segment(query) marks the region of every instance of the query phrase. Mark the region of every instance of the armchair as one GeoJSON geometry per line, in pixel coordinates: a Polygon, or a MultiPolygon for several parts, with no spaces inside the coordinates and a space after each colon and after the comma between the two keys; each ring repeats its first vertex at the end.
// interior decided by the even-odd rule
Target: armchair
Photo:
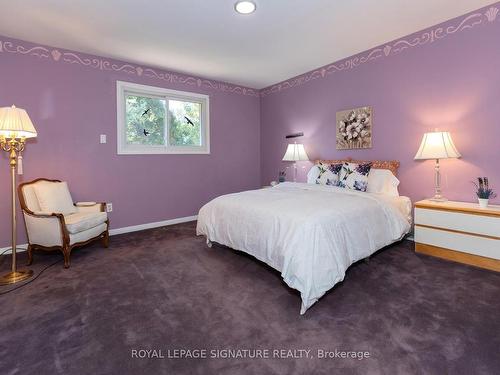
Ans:
{"type": "Polygon", "coordinates": [[[18,194],[28,237],[28,250],[29,264],[33,263],[33,250],[40,250],[50,251],[59,249],[64,255],[64,268],[70,268],[70,255],[73,248],[85,245],[100,238],[104,247],[109,247],[109,222],[105,209],[106,203],[87,202],[73,203],[66,183],[58,180],[52,180],[41,178],[30,182],[20,184],[18,188],[18,194]]]}

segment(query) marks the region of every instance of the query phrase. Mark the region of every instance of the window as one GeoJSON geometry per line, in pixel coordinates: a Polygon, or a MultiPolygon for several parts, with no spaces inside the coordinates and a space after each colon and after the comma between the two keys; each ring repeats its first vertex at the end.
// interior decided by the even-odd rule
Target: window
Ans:
{"type": "Polygon", "coordinates": [[[117,81],[117,130],[118,140],[117,144],[118,154],[209,154],[209,97],[205,95],[117,81]]]}

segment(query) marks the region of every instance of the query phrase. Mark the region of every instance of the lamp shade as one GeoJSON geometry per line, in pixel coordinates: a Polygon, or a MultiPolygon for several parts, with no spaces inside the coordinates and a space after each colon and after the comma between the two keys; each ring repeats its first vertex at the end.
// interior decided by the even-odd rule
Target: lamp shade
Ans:
{"type": "Polygon", "coordinates": [[[282,160],[285,161],[308,161],[309,159],[307,154],[304,148],[303,144],[299,144],[295,143],[293,144],[288,144],[288,146],[285,155],[284,155],[282,160]]]}
{"type": "Polygon", "coordinates": [[[37,132],[26,111],[23,109],[13,106],[11,107],[4,107],[0,108],[0,137],[2,136],[8,138],[32,138],[37,136],[37,132]]]}
{"type": "Polygon", "coordinates": [[[438,159],[457,158],[461,157],[461,155],[456,148],[452,140],[451,136],[449,132],[430,132],[424,134],[420,147],[416,154],[414,158],[415,160],[438,159]]]}

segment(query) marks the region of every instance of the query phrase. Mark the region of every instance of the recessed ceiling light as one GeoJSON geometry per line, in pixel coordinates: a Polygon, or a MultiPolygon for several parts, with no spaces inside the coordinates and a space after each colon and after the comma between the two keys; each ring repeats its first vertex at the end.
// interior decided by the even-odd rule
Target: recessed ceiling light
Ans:
{"type": "Polygon", "coordinates": [[[248,14],[253,13],[256,9],[256,5],[254,2],[250,1],[239,1],[235,3],[235,11],[241,14],[248,14]]]}

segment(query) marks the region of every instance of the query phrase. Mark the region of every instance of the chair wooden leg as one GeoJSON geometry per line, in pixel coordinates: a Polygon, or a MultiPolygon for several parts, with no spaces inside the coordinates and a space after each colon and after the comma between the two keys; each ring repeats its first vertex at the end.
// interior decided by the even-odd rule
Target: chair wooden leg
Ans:
{"type": "Polygon", "coordinates": [[[105,248],[107,248],[109,247],[109,231],[106,231],[103,235],[102,240],[101,238],[102,244],[105,248]]]}
{"type": "Polygon", "coordinates": [[[28,245],[27,251],[28,253],[28,261],[27,265],[29,266],[32,265],[33,261],[33,247],[32,245],[28,245]]]}
{"type": "Polygon", "coordinates": [[[70,254],[71,250],[70,247],[65,245],[66,246],[63,246],[62,250],[64,258],[64,268],[66,268],[66,269],[70,267],[70,254]]]}

